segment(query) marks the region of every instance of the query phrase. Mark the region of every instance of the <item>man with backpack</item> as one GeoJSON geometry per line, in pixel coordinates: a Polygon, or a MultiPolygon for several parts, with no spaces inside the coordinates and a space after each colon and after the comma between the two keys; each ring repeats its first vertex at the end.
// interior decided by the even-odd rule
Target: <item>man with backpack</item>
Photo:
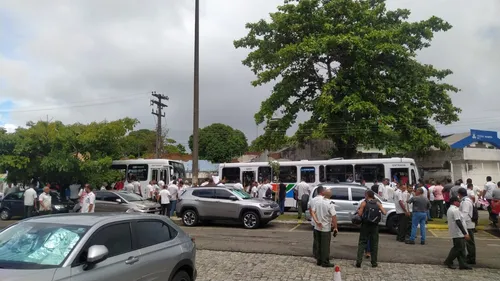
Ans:
{"type": "Polygon", "coordinates": [[[408,200],[408,203],[411,204],[413,209],[411,227],[411,232],[409,240],[405,241],[406,244],[415,244],[417,228],[420,224],[421,245],[425,245],[426,233],[426,225],[427,215],[429,210],[431,206],[430,202],[426,196],[424,196],[423,187],[418,187],[414,196],[408,200]]]}
{"type": "Polygon", "coordinates": [[[476,251],[474,233],[475,225],[474,221],[478,218],[478,214],[477,209],[472,201],[468,196],[467,190],[464,188],[460,188],[458,191],[458,197],[460,200],[460,205],[459,209],[465,222],[465,226],[470,237],[470,239],[465,241],[466,248],[467,254],[466,259],[466,263],[472,265],[476,265],[476,251]]]}
{"type": "Polygon", "coordinates": [[[358,214],[362,219],[360,232],[358,246],[356,265],[357,268],[361,267],[364,252],[369,239],[370,245],[371,261],[372,267],[377,267],[378,244],[379,240],[379,227],[378,225],[382,218],[382,214],[386,215],[386,212],[379,201],[375,197],[373,190],[367,190],[365,194],[365,201],[362,202],[358,210],[358,214]]]}

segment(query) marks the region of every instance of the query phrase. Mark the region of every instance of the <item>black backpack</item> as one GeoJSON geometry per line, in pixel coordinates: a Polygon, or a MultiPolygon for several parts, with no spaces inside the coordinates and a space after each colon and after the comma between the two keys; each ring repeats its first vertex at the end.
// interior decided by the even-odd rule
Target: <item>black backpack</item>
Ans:
{"type": "Polygon", "coordinates": [[[381,211],[376,200],[367,200],[366,203],[364,210],[362,219],[365,222],[373,224],[378,224],[381,220],[382,216],[381,211]]]}
{"type": "Polygon", "coordinates": [[[473,206],[473,213],[471,218],[472,222],[477,222],[479,218],[478,211],[477,207],[475,206],[473,206]]]}

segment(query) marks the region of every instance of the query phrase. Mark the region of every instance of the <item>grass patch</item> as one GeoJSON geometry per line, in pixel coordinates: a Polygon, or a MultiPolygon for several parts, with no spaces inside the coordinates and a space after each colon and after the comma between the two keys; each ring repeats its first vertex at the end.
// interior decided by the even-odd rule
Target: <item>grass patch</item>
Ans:
{"type": "MultiPolygon", "coordinates": [[[[283,214],[276,218],[276,220],[291,221],[297,221],[298,217],[298,215],[296,214],[283,214]]],[[[303,215],[302,218],[302,220],[305,220],[305,215],[303,215]]]]}

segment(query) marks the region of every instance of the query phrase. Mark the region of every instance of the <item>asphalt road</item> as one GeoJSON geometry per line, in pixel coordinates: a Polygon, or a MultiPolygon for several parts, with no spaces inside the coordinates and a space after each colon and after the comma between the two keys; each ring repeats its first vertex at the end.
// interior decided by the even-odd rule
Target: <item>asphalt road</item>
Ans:
{"type": "MultiPolygon", "coordinates": [[[[308,223],[299,225],[291,224],[270,224],[263,228],[254,230],[247,230],[238,225],[218,224],[212,224],[196,227],[181,227],[195,239],[198,249],[203,250],[226,251],[248,253],[258,253],[297,256],[312,256],[312,232],[311,227],[308,223]]],[[[450,250],[452,243],[447,230],[428,230],[426,245],[407,245],[396,241],[394,234],[380,233],[379,250],[379,262],[391,262],[415,264],[428,264],[441,265],[450,250]]],[[[500,239],[484,231],[476,233],[477,267],[500,269],[500,239]]],[[[334,259],[355,260],[359,235],[358,230],[340,229],[338,236],[331,241],[331,254],[334,259]]],[[[0,229],[6,227],[16,221],[0,221],[0,229]]]]}
{"type": "MultiPolygon", "coordinates": [[[[237,227],[215,226],[188,227],[181,227],[195,239],[198,249],[224,251],[252,253],[262,253],[298,256],[312,256],[312,232],[302,227],[291,226],[287,227],[271,225],[262,229],[254,230],[248,230],[237,227]]],[[[445,237],[444,233],[428,233],[426,245],[407,245],[396,241],[394,235],[381,233],[379,245],[379,262],[390,262],[441,265],[448,253],[452,245],[451,239],[445,237]]],[[[495,268],[500,270],[500,239],[486,233],[479,233],[477,241],[477,267],[495,268]]],[[[359,235],[355,230],[341,230],[337,237],[332,239],[331,252],[334,259],[340,259],[355,260],[359,235]]]]}

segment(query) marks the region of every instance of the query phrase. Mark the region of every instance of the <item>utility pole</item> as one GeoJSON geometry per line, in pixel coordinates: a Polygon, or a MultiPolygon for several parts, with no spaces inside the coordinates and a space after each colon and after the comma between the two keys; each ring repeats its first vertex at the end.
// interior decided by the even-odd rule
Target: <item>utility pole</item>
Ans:
{"type": "Polygon", "coordinates": [[[197,186],[198,182],[198,175],[199,141],[199,0],[195,0],[195,23],[194,56],[194,75],[193,116],[193,140],[192,163],[192,184],[197,186]]]}
{"type": "Polygon", "coordinates": [[[156,98],[158,100],[151,99],[151,103],[150,104],[151,106],[156,105],[158,110],[154,111],[153,108],[151,114],[157,116],[157,123],[156,134],[157,132],[156,141],[156,149],[155,153],[157,159],[161,157],[163,143],[162,134],[162,126],[161,121],[163,116],[164,118],[166,113],[162,112],[163,108],[168,107],[166,104],[162,103],[162,99],[163,100],[169,101],[169,97],[161,94],[157,94],[156,91],[152,91],[152,96],[156,98]]]}

